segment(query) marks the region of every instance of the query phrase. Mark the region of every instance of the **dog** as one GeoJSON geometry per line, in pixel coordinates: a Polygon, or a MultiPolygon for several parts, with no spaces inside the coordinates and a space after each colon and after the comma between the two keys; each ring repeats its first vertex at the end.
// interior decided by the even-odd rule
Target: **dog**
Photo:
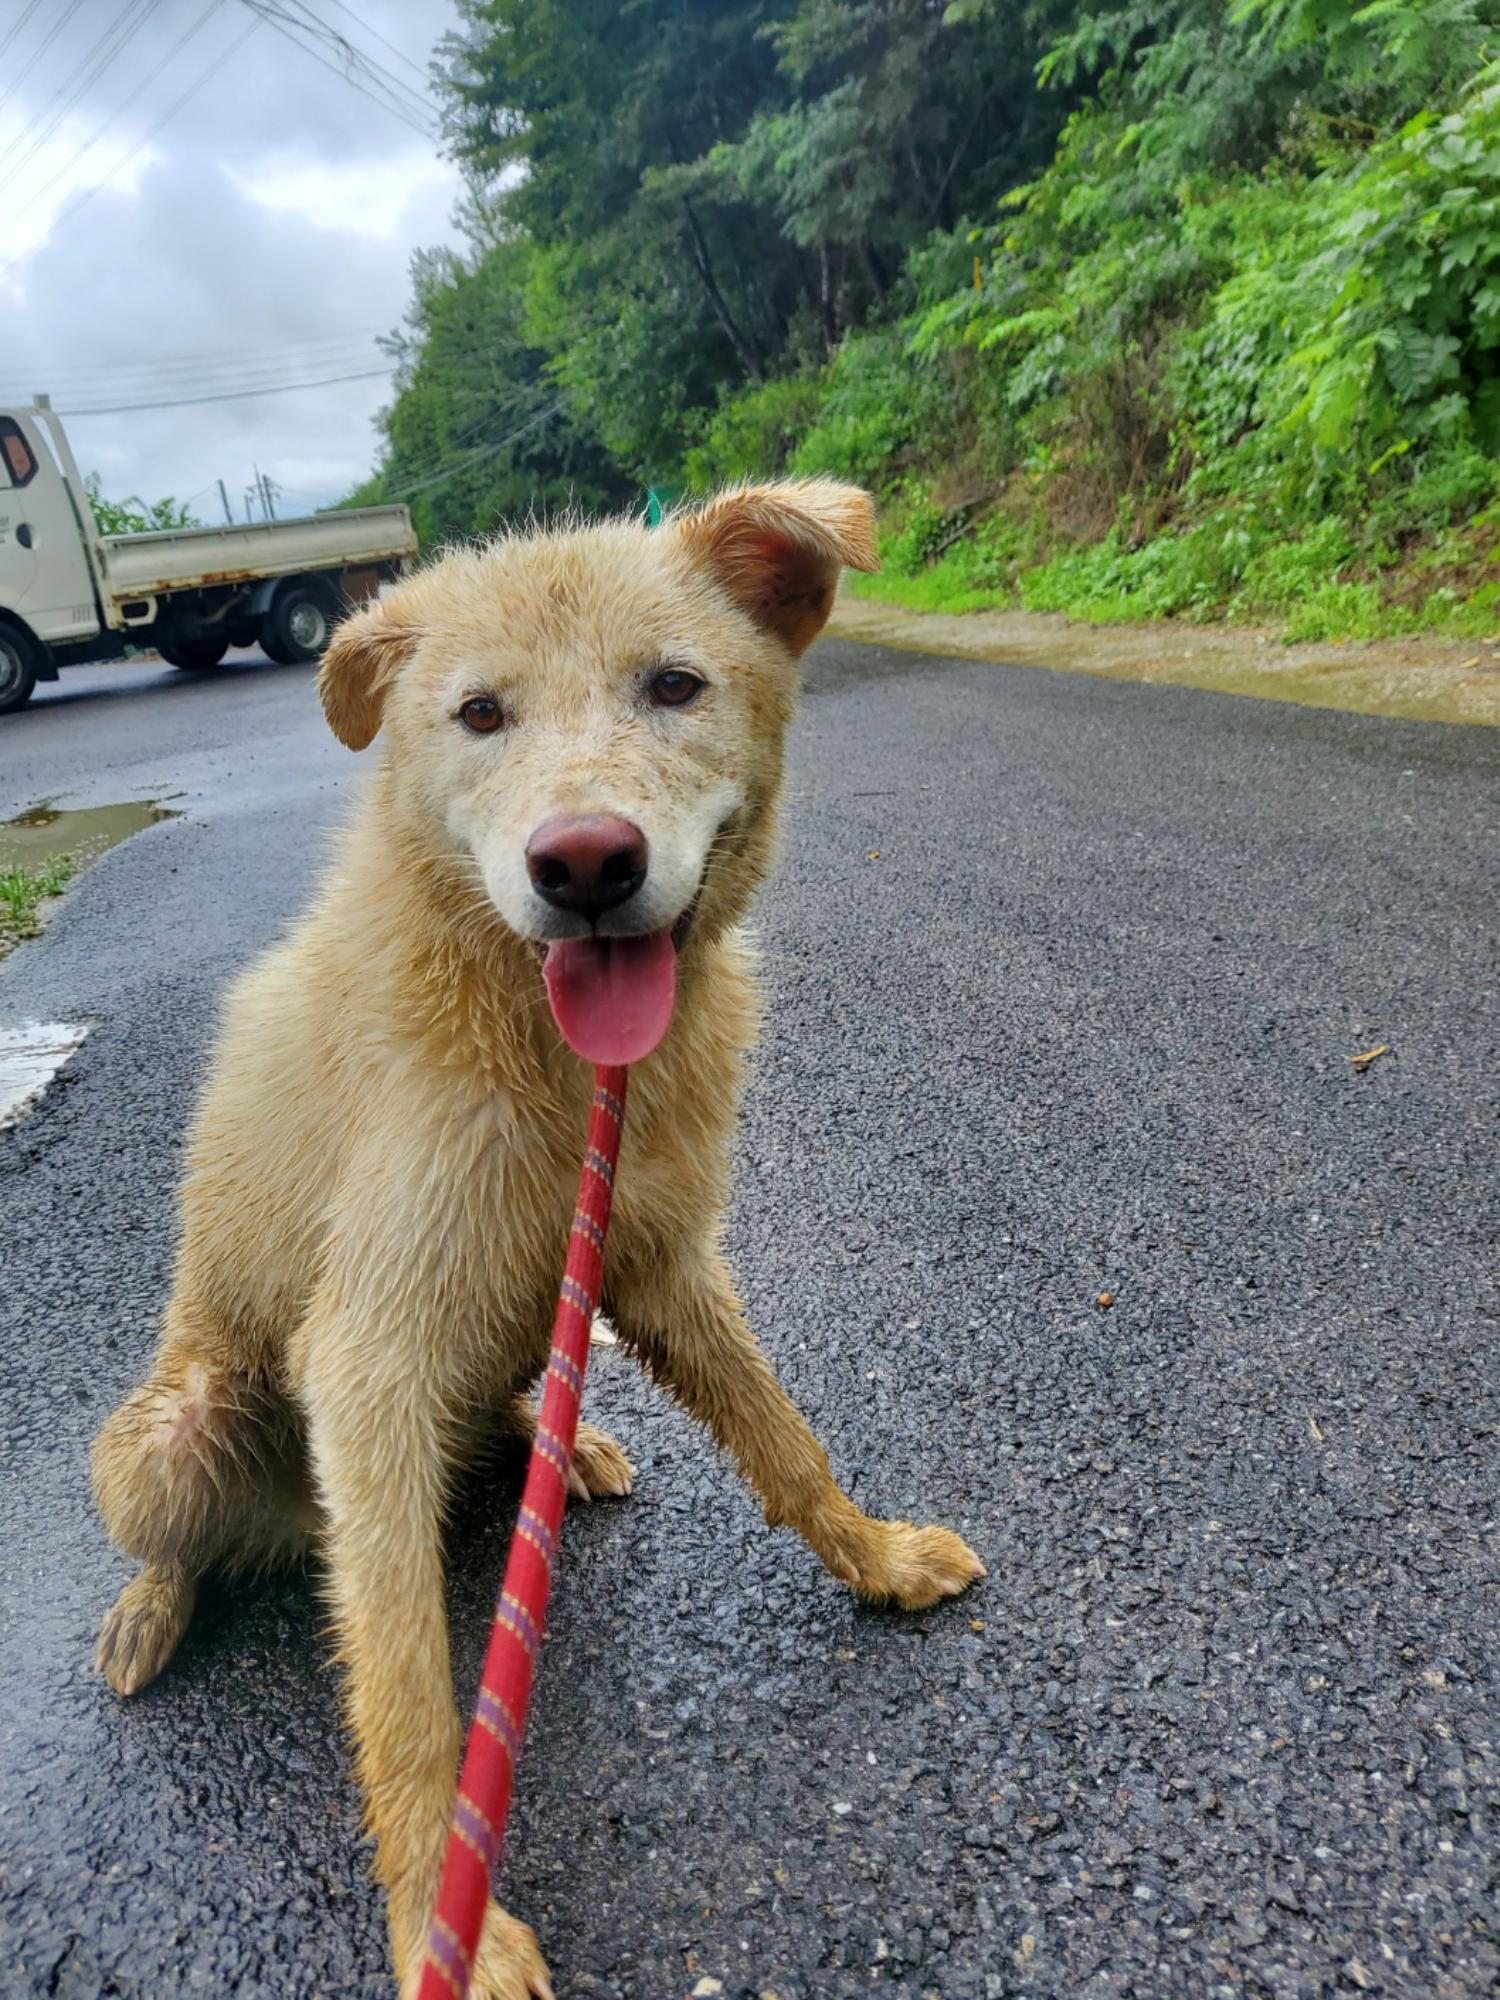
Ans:
{"type": "MultiPolygon", "coordinates": [[[[768,1524],[794,1526],[831,1573],[867,1599],[922,1609],[984,1574],[979,1558],[950,1530],[867,1518],[834,1483],[824,1451],[775,1378],[748,1326],[720,1250],[738,1093],[759,1020],[753,966],[740,926],[769,865],[799,658],[826,622],[842,567],[875,569],[872,505],[856,488],[810,480],[733,489],[653,530],[627,519],[530,531],[446,554],[338,627],[318,677],[327,722],[351,750],[382,740],[378,765],[308,913],[231,991],[189,1144],[174,1280],[150,1377],[106,1422],[93,1452],[95,1502],[114,1543],[142,1566],[102,1623],[96,1664],[120,1696],[159,1674],[186,1628],[202,1573],[322,1551],[345,1680],[346,1703],[401,1995],[414,1996],[448,1830],[460,1742],[445,1617],[440,1531],[455,1475],[497,1431],[529,1441],[574,1200],[593,1076],[564,1039],[594,1036],[625,1060],[642,1016],[661,1045],[634,1069],[602,1299],[620,1343],[715,1436],[761,1499],[768,1524]]],[[[491,1900],[469,1990],[479,2000],[551,2000],[547,1970],[532,1932],[491,1900]]],[[[612,1438],[584,1424],[570,1482],[576,1496],[629,1494],[633,1468],[612,1438]]]]}

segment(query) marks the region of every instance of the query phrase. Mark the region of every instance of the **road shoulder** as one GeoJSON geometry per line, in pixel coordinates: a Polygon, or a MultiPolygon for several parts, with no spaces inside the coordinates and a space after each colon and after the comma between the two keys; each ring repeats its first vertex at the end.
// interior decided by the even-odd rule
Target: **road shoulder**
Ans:
{"type": "Polygon", "coordinates": [[[1175,623],[1101,626],[1071,622],[1060,615],[1017,612],[919,613],[864,598],[840,597],[827,630],[840,638],[928,653],[1083,673],[1116,680],[1187,686],[1248,696],[1413,720],[1500,726],[1500,638],[1490,642],[1423,640],[1283,645],[1268,631],[1175,623]]]}

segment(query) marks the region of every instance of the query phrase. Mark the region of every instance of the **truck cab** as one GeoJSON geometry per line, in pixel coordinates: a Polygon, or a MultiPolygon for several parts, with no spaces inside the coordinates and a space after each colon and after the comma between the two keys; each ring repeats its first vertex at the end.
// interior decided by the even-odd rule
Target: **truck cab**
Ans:
{"type": "Polygon", "coordinates": [[[65,644],[93,638],[101,629],[84,533],[65,479],[37,424],[27,411],[0,412],[0,612],[26,627],[44,645],[65,644]]]}
{"type": "Polygon", "coordinates": [[[409,511],[404,505],[335,510],[308,518],[100,536],[65,430],[46,397],[22,408],[0,408],[0,716],[25,706],[39,680],[56,679],[60,667],[76,661],[122,657],[128,644],[153,649],[170,665],[201,670],[219,664],[231,646],[259,645],[273,661],[287,664],[319,657],[341,615],[398,575],[417,548],[409,511]]]}

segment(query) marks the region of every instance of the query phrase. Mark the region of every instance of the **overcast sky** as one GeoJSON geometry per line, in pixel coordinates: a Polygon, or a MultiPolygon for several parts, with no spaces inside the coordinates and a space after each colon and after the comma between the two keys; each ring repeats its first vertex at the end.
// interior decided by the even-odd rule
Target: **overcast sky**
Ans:
{"type": "MultiPolygon", "coordinates": [[[[47,391],[64,415],[81,467],[101,473],[106,494],[185,497],[204,521],[223,519],[215,480],[223,477],[238,517],[256,464],[286,489],[283,514],[337,498],[368,473],[377,451],[372,419],[390,394],[385,377],[233,401],[90,416],[82,411],[246,385],[297,382],[387,367],[373,339],[403,319],[412,250],[459,240],[451,217],[462,186],[436,145],[234,0],[0,0],[0,405],[47,391]]],[[[425,110],[402,99],[413,120],[437,124],[425,73],[432,46],[455,21],[449,0],[275,0],[337,30],[422,97],[425,110]]]]}

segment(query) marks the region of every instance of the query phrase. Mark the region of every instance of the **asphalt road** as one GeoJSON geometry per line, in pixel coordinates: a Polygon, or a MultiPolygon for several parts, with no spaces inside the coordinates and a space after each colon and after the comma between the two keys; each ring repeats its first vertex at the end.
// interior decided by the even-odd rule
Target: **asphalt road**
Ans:
{"type": "MultiPolygon", "coordinates": [[[[1498,1980],[1497,1831],[1496,747],[1495,735],[826,644],[811,663],[783,866],[762,910],[770,1026],[746,1111],[731,1250],[765,1343],[863,1505],[955,1525],[991,1566],[973,1598],[914,1619],[858,1608],[788,1532],[769,1533],[731,1473],[618,1352],[601,1352],[588,1400],[641,1466],[635,1498],[572,1513],[503,1889],[540,1933],[562,1995],[674,2000],[710,1977],[734,2000],[907,1996],[1479,2000],[1498,1980]],[[1355,1076],[1349,1054],[1383,1041],[1393,1052],[1355,1076]]],[[[360,767],[321,730],[308,671],[242,663],[213,676],[120,666],[74,672],[0,729],[0,810],[178,793],[183,814],[107,854],[0,974],[0,1020],[92,1018],[94,1033],[30,1121],[1,1139],[5,1279],[0,1309],[0,1991],[21,1996],[377,1996],[390,1990],[312,1579],[211,1591],[172,1669],[136,1703],[119,1705],[89,1671],[94,1626],[127,1572],[89,1513],[84,1470],[90,1435],[144,1362],[168,1278],[179,1141],[222,984],[298,907],[360,767]]],[[[457,1539],[452,1611],[462,1694],[471,1691],[516,1489],[502,1479],[474,1495],[457,1539]]]]}

